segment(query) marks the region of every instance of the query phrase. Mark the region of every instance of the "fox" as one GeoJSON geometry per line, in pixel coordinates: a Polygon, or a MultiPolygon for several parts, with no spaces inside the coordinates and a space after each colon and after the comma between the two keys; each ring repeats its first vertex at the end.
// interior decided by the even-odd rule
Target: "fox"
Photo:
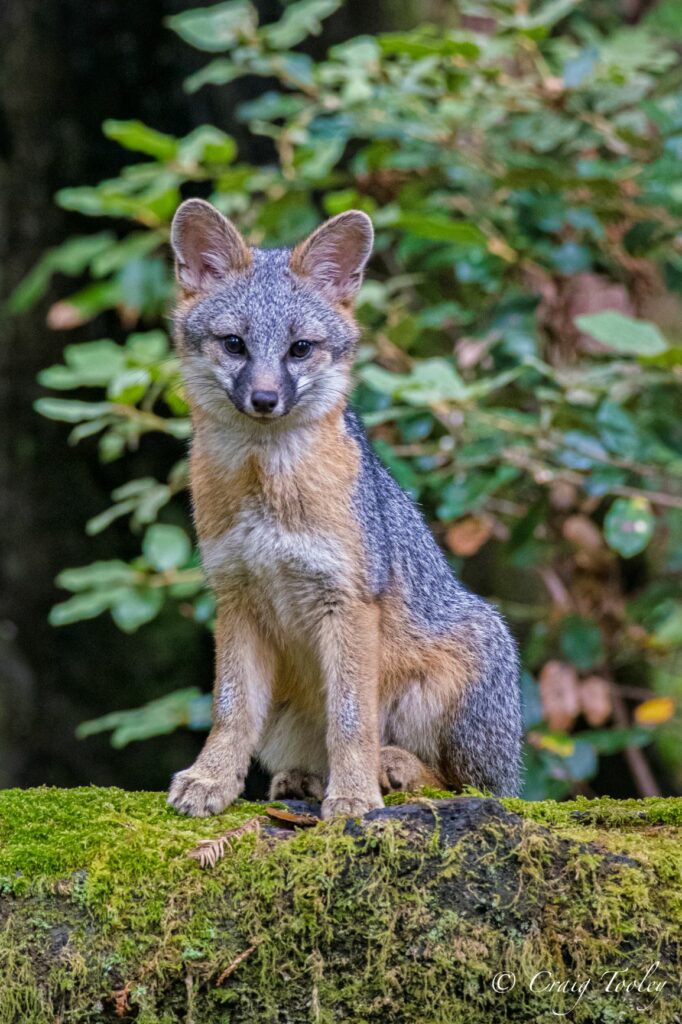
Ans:
{"type": "Polygon", "coordinates": [[[373,224],[366,213],[352,209],[329,219],[293,248],[250,248],[235,225],[209,202],[194,197],[181,203],[170,227],[177,282],[174,334],[192,420],[190,480],[194,517],[204,572],[216,598],[214,722],[194,765],[173,775],[167,800],[177,811],[196,817],[218,814],[240,796],[253,757],[271,775],[269,799],[319,799],[321,818],[359,817],[382,806],[385,793],[433,788],[455,791],[471,786],[502,796],[518,793],[521,761],[521,714],[517,647],[499,611],[459,582],[416,505],[381,463],[350,400],[354,356],[361,332],[353,311],[373,245],[373,224]]]}

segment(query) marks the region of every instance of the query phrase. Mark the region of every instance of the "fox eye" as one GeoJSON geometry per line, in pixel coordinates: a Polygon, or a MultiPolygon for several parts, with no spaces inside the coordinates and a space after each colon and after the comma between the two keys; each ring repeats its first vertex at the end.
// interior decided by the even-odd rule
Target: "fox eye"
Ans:
{"type": "Polygon", "coordinates": [[[312,344],[310,341],[301,339],[294,342],[289,349],[289,353],[293,358],[300,359],[306,358],[312,350],[312,344]]]}
{"type": "Polygon", "coordinates": [[[224,350],[231,355],[243,355],[246,351],[246,347],[243,339],[236,335],[230,334],[221,339],[224,350]]]}

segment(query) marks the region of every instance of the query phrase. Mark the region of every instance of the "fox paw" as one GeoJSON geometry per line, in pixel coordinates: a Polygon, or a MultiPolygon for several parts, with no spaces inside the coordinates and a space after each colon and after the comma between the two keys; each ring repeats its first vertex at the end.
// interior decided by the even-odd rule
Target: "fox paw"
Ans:
{"type": "Polygon", "coordinates": [[[395,791],[402,791],[413,792],[426,785],[442,788],[443,784],[436,774],[417,757],[404,749],[393,746],[387,746],[380,749],[380,769],[379,782],[382,793],[386,794],[395,791]]]}
{"type": "Polygon", "coordinates": [[[370,797],[327,797],[323,802],[321,808],[321,817],[326,820],[337,817],[351,817],[358,818],[363,816],[370,811],[377,808],[383,807],[383,800],[370,797]]]}
{"type": "Polygon", "coordinates": [[[307,772],[297,769],[290,769],[276,773],[272,778],[269,791],[269,799],[272,800],[312,798],[321,801],[324,796],[324,783],[321,775],[311,772],[307,772]]]}
{"type": "Polygon", "coordinates": [[[205,817],[218,814],[235,800],[240,790],[240,786],[199,774],[191,768],[175,774],[172,780],[167,802],[180,812],[193,817],[205,817]]]}

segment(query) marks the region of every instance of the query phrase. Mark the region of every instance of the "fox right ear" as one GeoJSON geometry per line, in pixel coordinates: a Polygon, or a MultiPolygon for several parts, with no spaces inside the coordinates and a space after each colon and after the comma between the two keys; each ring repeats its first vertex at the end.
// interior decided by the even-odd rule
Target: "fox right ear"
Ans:
{"type": "Polygon", "coordinates": [[[182,203],[176,212],[171,227],[171,243],[176,259],[176,273],[179,284],[188,292],[206,291],[231,273],[247,270],[251,264],[251,254],[241,235],[231,222],[209,203],[196,197],[182,203]]]}

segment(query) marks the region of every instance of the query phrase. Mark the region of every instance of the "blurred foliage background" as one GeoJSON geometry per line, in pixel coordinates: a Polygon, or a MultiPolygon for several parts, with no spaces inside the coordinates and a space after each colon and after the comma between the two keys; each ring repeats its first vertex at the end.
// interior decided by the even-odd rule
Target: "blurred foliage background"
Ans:
{"type": "Polygon", "coordinates": [[[170,771],[187,763],[208,724],[213,606],[194,547],[186,485],[188,412],[168,332],[173,286],[167,243],[170,219],[181,198],[201,194],[234,219],[252,244],[290,245],[328,216],[358,206],[373,216],[378,244],[358,310],[365,330],[354,398],[382,459],[420,504],[462,579],[500,605],[521,643],[527,739],[526,797],[605,793],[620,796],[682,791],[682,220],[682,10],[675,0],[644,2],[355,3],[330,0],[260,3],[238,0],[187,10],[175,3],[93,4],[87,34],[76,2],[9,2],[5,12],[5,105],[2,118],[3,320],[3,578],[0,635],[0,783],[114,782],[132,788],[163,788],[170,771]]]}

